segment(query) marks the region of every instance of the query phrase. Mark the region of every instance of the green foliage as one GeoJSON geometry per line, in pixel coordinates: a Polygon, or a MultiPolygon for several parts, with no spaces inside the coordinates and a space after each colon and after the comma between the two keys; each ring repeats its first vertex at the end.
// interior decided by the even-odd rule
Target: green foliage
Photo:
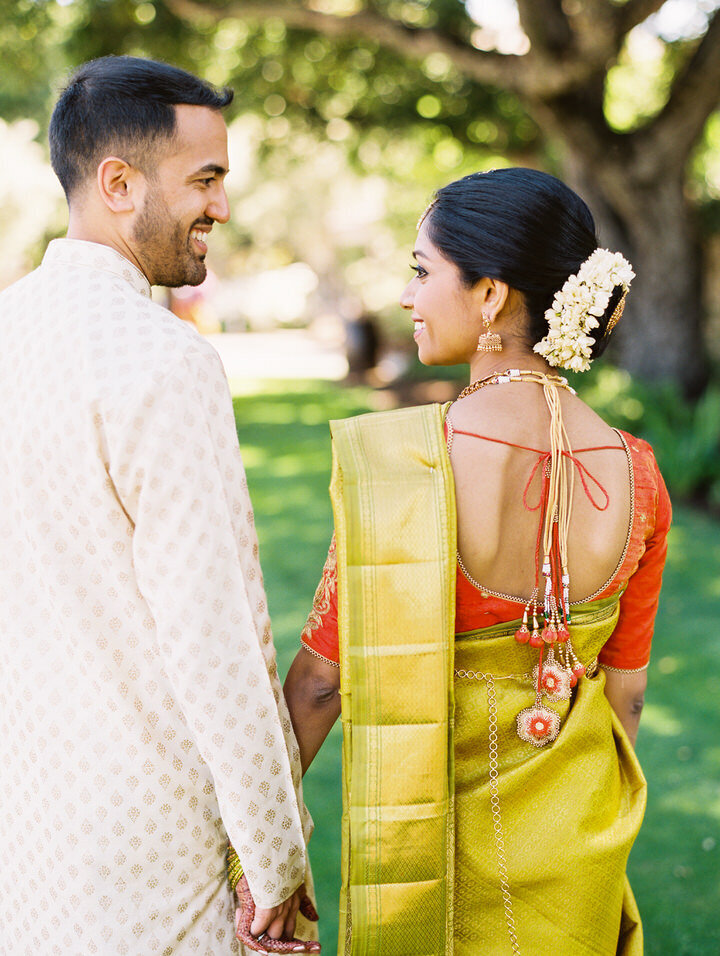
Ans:
{"type": "Polygon", "coordinates": [[[609,69],[606,77],[604,111],[610,126],[618,131],[628,132],[643,126],[660,111],[667,101],[675,78],[697,45],[697,38],[664,42],[646,29],[631,33],[615,64],[609,69]]]}
{"type": "MultiPolygon", "coordinates": [[[[378,315],[391,333],[400,324],[397,297],[405,282],[415,222],[436,187],[467,172],[506,164],[508,152],[524,163],[538,146],[538,131],[513,96],[468,81],[445,54],[433,52],[413,64],[371,40],[329,39],[304,30],[288,28],[281,19],[198,16],[188,22],[176,18],[166,3],[128,0],[21,0],[38,36],[52,37],[52,56],[30,55],[35,78],[45,95],[32,104],[13,91],[7,115],[26,110],[46,129],[52,98],[51,91],[70,68],[87,59],[113,53],[145,55],[168,60],[236,90],[236,99],[227,115],[243,126],[231,143],[232,169],[228,185],[234,217],[213,241],[213,268],[222,275],[265,271],[297,261],[308,263],[320,281],[319,311],[348,317],[365,311],[378,315]]],[[[378,6],[411,27],[440,26],[461,38],[473,27],[462,3],[451,0],[430,3],[389,1],[378,6]]],[[[16,270],[0,270],[0,286],[16,275],[16,270]]],[[[363,5],[345,2],[348,11],[363,5]]]]}
{"type": "MultiPolygon", "coordinates": [[[[463,76],[445,54],[433,53],[414,63],[370,40],[354,38],[327,38],[306,30],[290,28],[277,17],[254,20],[223,19],[217,24],[199,18],[193,23],[198,33],[191,46],[192,55],[214,82],[228,83],[242,92],[241,109],[252,109],[273,118],[281,116],[291,123],[299,120],[332,139],[349,138],[349,156],[358,160],[357,146],[364,132],[381,130],[414,132],[416,126],[441,123],[458,143],[501,151],[529,150],[537,143],[538,131],[516,99],[505,92],[482,87],[463,76]]],[[[372,4],[382,12],[411,28],[438,27],[464,40],[474,27],[462,4],[453,0],[430,3],[389,1],[372,4]]],[[[354,9],[364,5],[349,4],[354,9]]]]}
{"type": "Polygon", "coordinates": [[[605,114],[611,126],[617,131],[628,132],[645,124],[648,119],[657,114],[668,98],[674,74],[673,64],[668,48],[654,38],[644,35],[645,55],[639,55],[636,49],[634,57],[627,46],[622,52],[618,62],[608,71],[605,90],[605,114]],[[646,49],[652,42],[653,50],[646,49]]]}
{"type": "MultiPolygon", "coordinates": [[[[113,52],[145,55],[170,61],[237,90],[228,118],[254,122],[252,171],[231,197],[234,217],[227,230],[228,242],[212,242],[223,254],[211,265],[223,276],[248,268],[256,273],[301,260],[318,275],[320,311],[350,317],[364,311],[376,314],[392,335],[400,325],[395,301],[402,284],[403,269],[416,220],[432,191],[467,172],[510,164],[539,166],[561,173],[564,156],[558,133],[547,141],[515,94],[468,78],[448,53],[436,49],[417,57],[391,50],[378,39],[334,37],[292,27],[279,17],[223,16],[224,0],[208,0],[187,20],[173,14],[171,0],[0,0],[3,28],[0,32],[0,116],[7,120],[27,115],[37,121],[41,138],[56,91],[67,70],[85,60],[113,52]],[[344,236],[335,226],[342,203],[374,211],[356,230],[351,215],[344,236]],[[385,193],[375,204],[366,201],[365,188],[379,190],[385,193]]],[[[623,131],[636,128],[659,110],[702,33],[679,32],[680,39],[658,37],[648,25],[632,31],[616,65],[610,64],[603,109],[610,124],[623,131]]],[[[467,4],[458,0],[325,0],[318,8],[341,16],[374,9],[409,36],[431,29],[442,35],[445,49],[479,47],[484,27],[470,18],[469,9],[482,21],[495,5],[467,4]]],[[[702,220],[708,230],[716,228],[720,193],[720,120],[714,115],[689,164],[688,196],[702,204],[702,220]]],[[[574,106],[581,114],[594,98],[581,91],[574,106]]],[[[0,286],[19,270],[0,268],[0,286]]],[[[26,248],[14,258],[29,261],[26,248]]],[[[527,65],[518,54],[518,70],[527,65]]]]}
{"type": "Polygon", "coordinates": [[[65,60],[60,47],[67,36],[73,16],[72,12],[58,6],[54,0],[0,0],[0,58],[2,81],[0,85],[0,116],[6,120],[30,117],[43,121],[52,99],[52,87],[64,70],[65,60]]]}
{"type": "MultiPolygon", "coordinates": [[[[289,134],[291,123],[303,122],[319,133],[340,140],[351,127],[350,156],[362,162],[357,150],[362,132],[382,130],[415,132],[424,125],[443,124],[447,134],[465,147],[507,152],[532,150],[538,143],[538,131],[514,97],[505,92],[482,87],[462,76],[445,54],[432,53],[413,66],[410,82],[407,61],[373,41],[348,39],[332,40],[304,30],[288,29],[281,19],[241,20],[198,16],[192,23],[177,18],[161,0],[152,3],[135,0],[70,0],[62,5],[55,0],[0,0],[0,6],[13,7],[5,14],[0,49],[11,68],[2,70],[8,81],[0,104],[7,119],[22,114],[44,121],[49,105],[48,84],[67,68],[101,55],[124,53],[162,58],[202,74],[218,85],[231,84],[239,93],[230,115],[250,110],[269,118],[283,117],[288,122],[280,126],[289,134]]],[[[443,1],[431,4],[414,2],[378,4],[402,22],[416,27],[440,25],[459,36],[466,36],[472,26],[462,3],[443,1]]]]}
{"type": "Polygon", "coordinates": [[[720,507],[720,385],[713,383],[697,401],[686,400],[674,384],[650,385],[633,380],[628,373],[605,365],[582,376],[570,376],[581,397],[610,423],[647,440],[653,447],[661,471],[671,493],[680,497],[708,502],[720,507]]]}
{"type": "Polygon", "coordinates": [[[98,57],[114,54],[151,55],[160,59],[168,59],[191,70],[195,61],[189,49],[196,30],[191,31],[168,11],[162,3],[143,3],[138,0],[73,0],[72,6],[76,8],[77,21],[71,34],[67,36],[65,43],[66,56],[73,65],[98,57]]]}

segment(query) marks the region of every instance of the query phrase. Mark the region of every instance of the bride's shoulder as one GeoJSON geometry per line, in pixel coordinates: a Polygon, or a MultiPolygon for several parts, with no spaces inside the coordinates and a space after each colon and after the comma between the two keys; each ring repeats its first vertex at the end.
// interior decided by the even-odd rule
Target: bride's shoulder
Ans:
{"type": "Polygon", "coordinates": [[[574,396],[564,409],[564,422],[573,446],[578,447],[613,446],[622,447],[623,443],[616,428],[607,422],[593,409],[578,397],[574,396]]]}

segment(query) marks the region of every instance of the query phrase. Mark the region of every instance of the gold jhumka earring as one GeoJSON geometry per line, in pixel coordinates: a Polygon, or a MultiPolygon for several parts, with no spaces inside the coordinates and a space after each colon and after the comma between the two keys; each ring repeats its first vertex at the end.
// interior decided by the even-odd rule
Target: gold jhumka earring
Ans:
{"type": "Polygon", "coordinates": [[[479,337],[476,351],[485,352],[498,352],[502,351],[502,340],[500,335],[494,332],[490,331],[490,320],[486,313],[482,313],[485,327],[485,331],[479,337]]]}

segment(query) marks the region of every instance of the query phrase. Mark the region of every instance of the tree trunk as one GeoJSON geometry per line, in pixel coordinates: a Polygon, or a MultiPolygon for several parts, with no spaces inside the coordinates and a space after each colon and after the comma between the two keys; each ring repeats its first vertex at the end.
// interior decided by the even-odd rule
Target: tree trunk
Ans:
{"type": "Polygon", "coordinates": [[[629,150],[622,155],[613,155],[613,146],[609,141],[605,150],[586,149],[575,136],[570,144],[566,135],[565,178],[587,201],[596,219],[601,246],[620,251],[629,259],[636,273],[622,320],[614,332],[610,353],[616,362],[632,374],[646,381],[670,380],[678,383],[688,397],[697,397],[707,385],[708,367],[702,333],[702,286],[701,245],[698,228],[683,189],[684,170],[666,170],[662,176],[650,172],[648,159],[641,150],[635,155],[629,150]]]}
{"type": "Polygon", "coordinates": [[[620,364],[630,372],[646,380],[670,379],[679,383],[686,394],[695,397],[701,393],[707,383],[708,370],[701,331],[702,295],[701,251],[699,237],[683,194],[681,183],[667,180],[657,184],[654,189],[638,190],[643,214],[631,214],[626,223],[630,257],[637,275],[632,292],[636,304],[628,312],[628,321],[618,337],[620,364]]]}

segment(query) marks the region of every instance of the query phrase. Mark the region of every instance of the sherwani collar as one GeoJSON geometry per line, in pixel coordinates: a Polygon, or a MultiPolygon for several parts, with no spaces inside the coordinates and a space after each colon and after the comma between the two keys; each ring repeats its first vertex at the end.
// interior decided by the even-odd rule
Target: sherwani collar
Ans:
{"type": "Polygon", "coordinates": [[[61,263],[71,266],[79,266],[105,272],[119,277],[130,283],[136,292],[146,297],[151,296],[151,286],[144,274],[119,252],[107,245],[78,239],[59,238],[50,242],[43,258],[43,266],[61,263]]]}

